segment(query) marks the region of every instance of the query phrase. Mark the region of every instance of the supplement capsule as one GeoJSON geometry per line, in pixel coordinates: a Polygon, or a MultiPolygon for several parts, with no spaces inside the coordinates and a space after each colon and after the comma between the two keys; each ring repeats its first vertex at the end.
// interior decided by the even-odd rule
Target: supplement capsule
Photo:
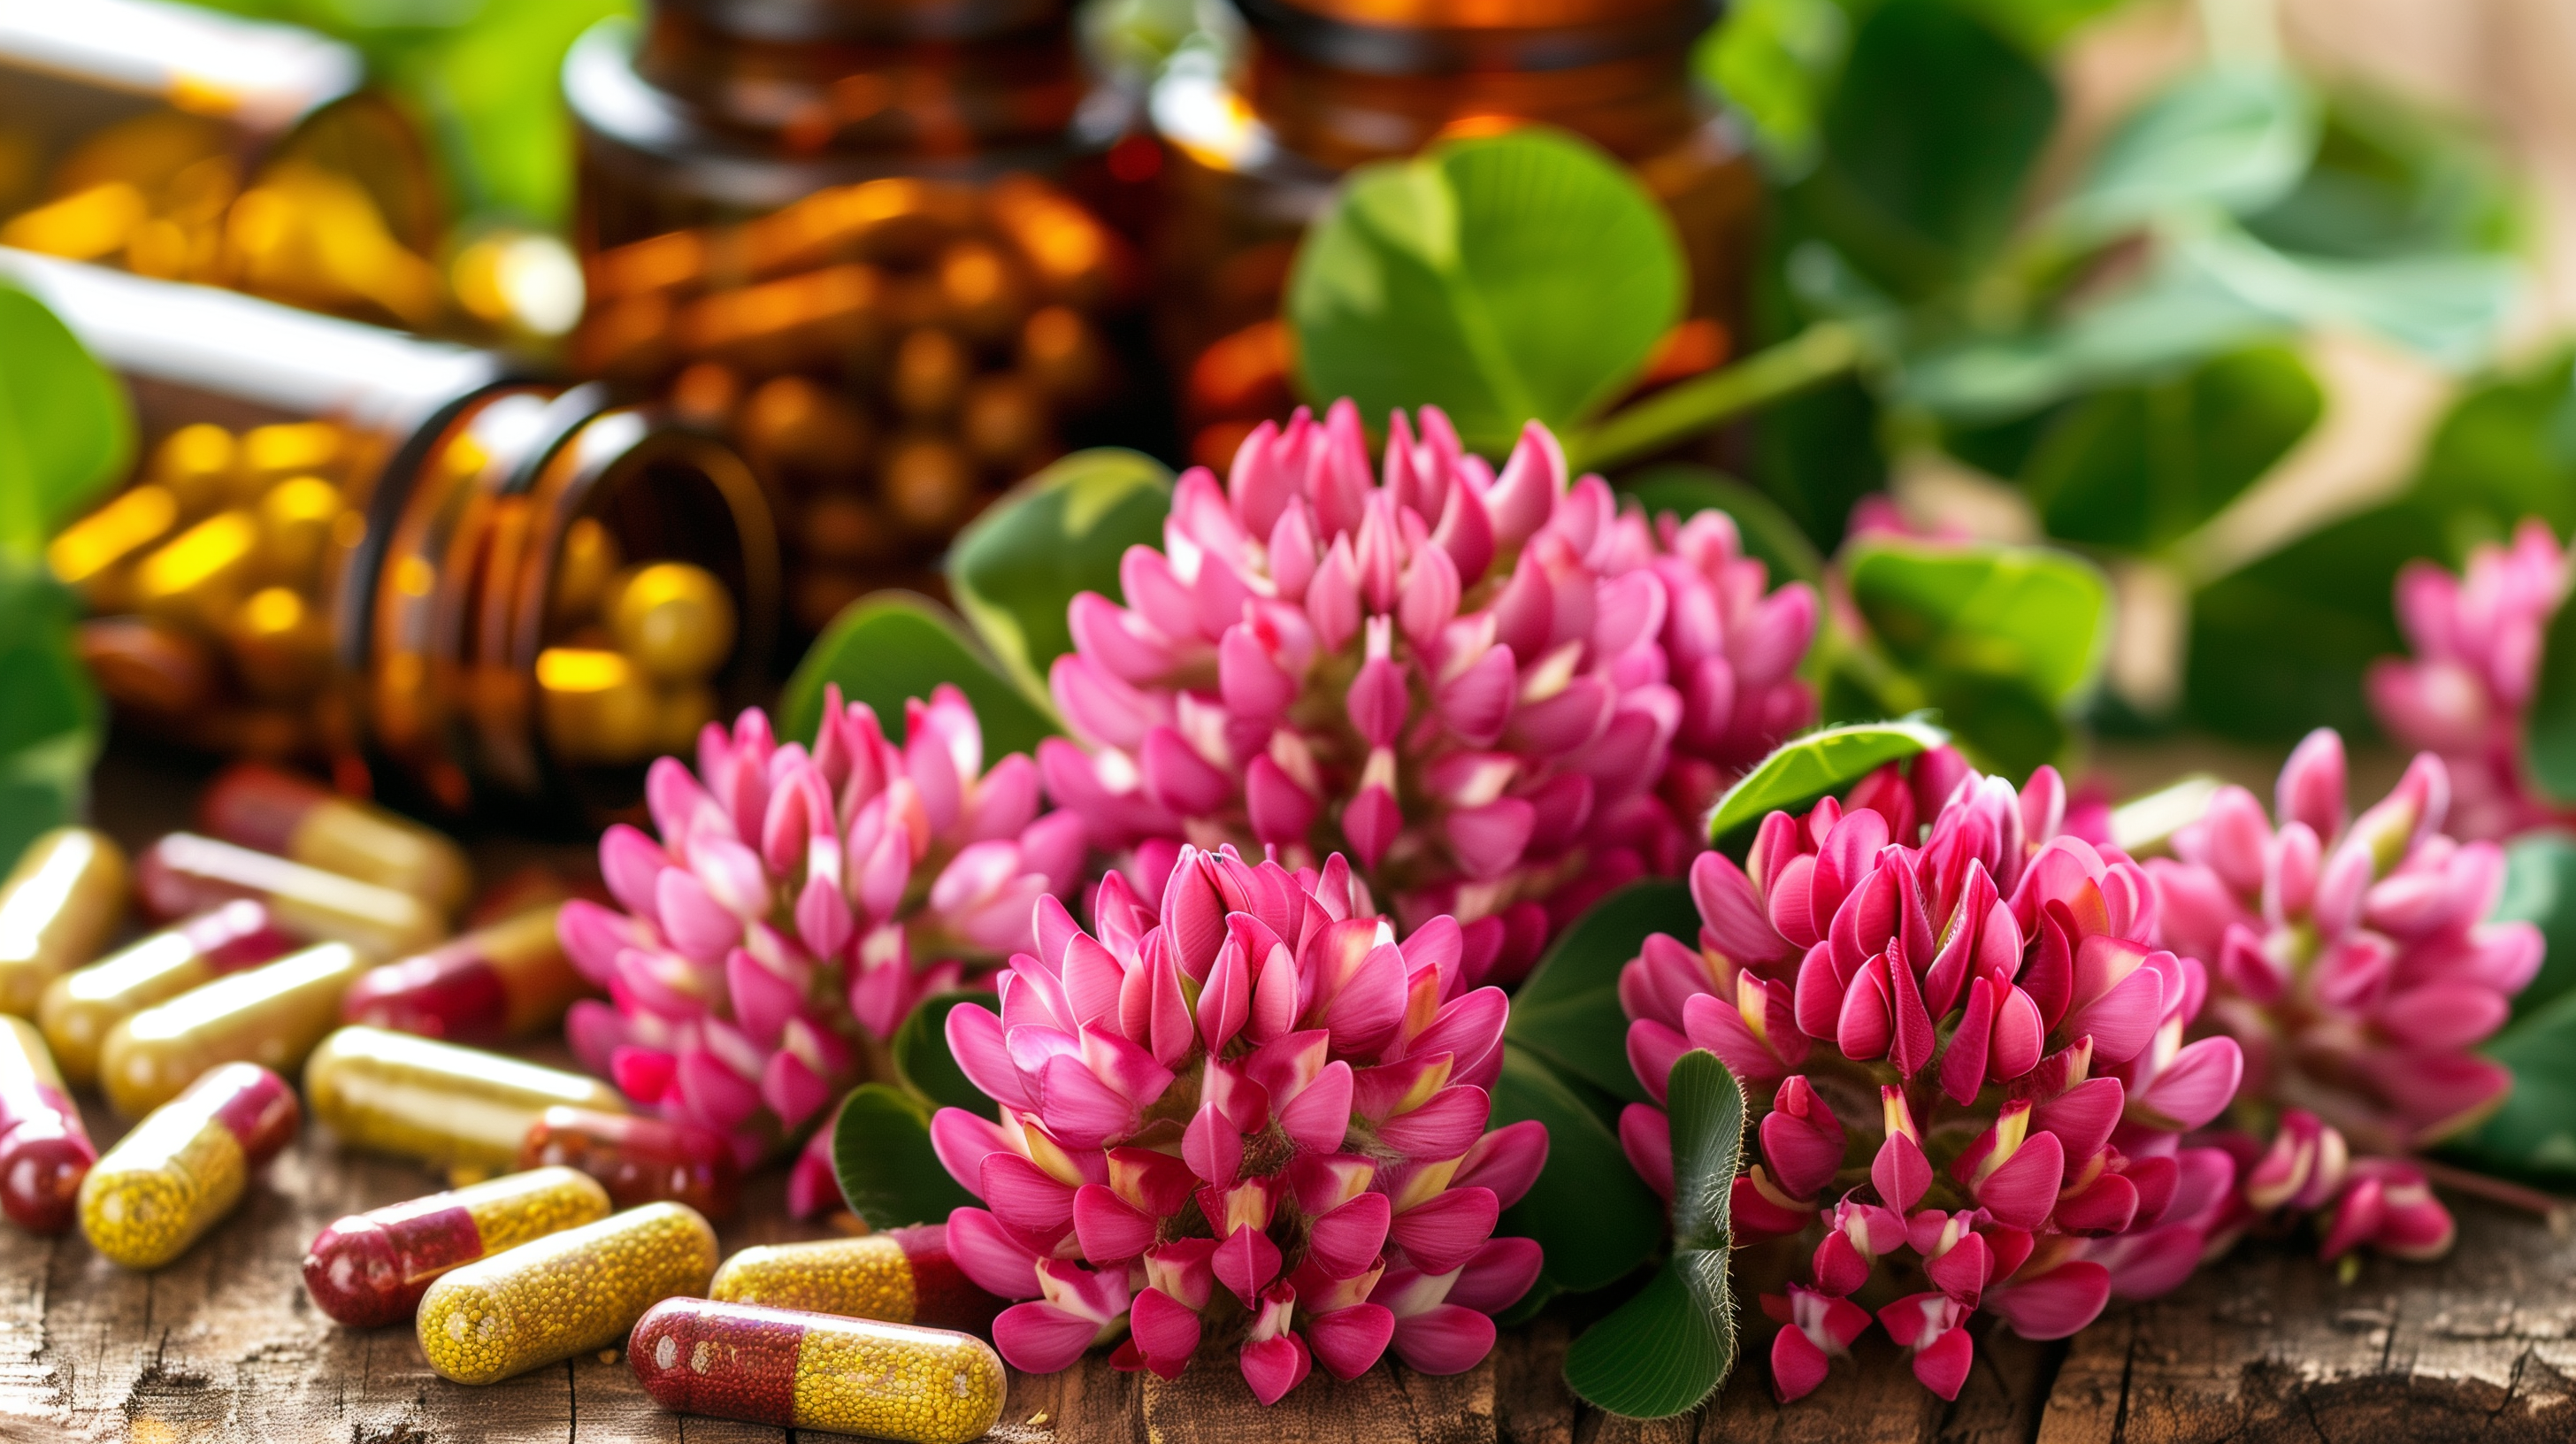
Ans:
{"type": "Polygon", "coordinates": [[[981,1437],[997,1422],[1007,1390],[1007,1374],[992,1348],[970,1334],[747,1304],[681,1297],[658,1304],[637,1323],[628,1343],[629,1362],[648,1395],[667,1409],[753,1423],[865,1435],[917,1444],[961,1444],[981,1437]]]}
{"type": "Polygon", "coordinates": [[[948,1329],[980,1331],[988,1327],[1005,1304],[970,1281],[947,1252],[944,1223],[894,1229],[866,1236],[749,1247],[735,1254],[718,1270],[708,1296],[714,1299],[948,1329]]]}
{"type": "Polygon", "coordinates": [[[100,1254],[131,1269],[153,1269],[171,1261],[234,1207],[253,1173],[293,1139],[301,1117],[293,1090],[278,1076],[253,1064],[233,1062],[206,1073],[170,1103],[151,1114],[112,1147],[91,1170],[78,1195],[82,1233],[100,1254]]]}
{"type": "Polygon", "coordinates": [[[444,916],[452,916],[471,894],[472,872],[463,850],[445,835],[382,808],[340,796],[311,781],[261,763],[245,762],[226,769],[210,784],[201,804],[201,824],[216,838],[364,882],[411,894],[444,916]]]}
{"type": "Polygon", "coordinates": [[[423,952],[448,935],[442,916],[413,894],[371,884],[274,855],[195,834],[173,832],[154,843],[139,858],[135,875],[146,911],[165,919],[202,911],[240,897],[265,902],[279,927],[307,939],[346,942],[380,960],[423,952]]]}
{"type": "Polygon", "coordinates": [[[133,1014],[110,1029],[99,1051],[99,1082],[112,1108],[131,1119],[164,1104],[206,1070],[227,1062],[251,1062],[281,1071],[292,1071],[337,1024],[340,997],[367,967],[366,959],[347,944],[329,942],[218,980],[133,1014]]]}
{"type": "Polygon", "coordinates": [[[58,1233],[71,1224],[80,1184],[98,1155],[39,1035],[22,1019],[0,1016],[0,1209],[16,1224],[35,1233],[58,1233]]]}
{"type": "Polygon", "coordinates": [[[38,1023],[64,1075],[78,1086],[96,1081],[100,1047],[109,1031],[119,1022],[148,1007],[182,995],[226,974],[273,960],[294,949],[295,941],[275,925],[265,904],[239,898],[152,935],[95,964],[58,977],[49,985],[37,1010],[38,1023]]]}
{"type": "Polygon", "coordinates": [[[540,1239],[450,1272],[433,1283],[419,1306],[418,1339],[431,1367],[445,1378],[467,1384],[488,1384],[584,1352],[616,1345],[651,1306],[669,1297],[702,1294],[716,1263],[716,1237],[704,1218],[682,1204],[656,1203],[540,1239]]]}
{"type": "Polygon", "coordinates": [[[309,1296],[325,1314],[347,1327],[377,1327],[411,1318],[421,1298],[436,1278],[452,1269],[556,1232],[601,1220],[610,1213],[610,1200],[597,1182],[574,1169],[542,1168],[341,1218],[315,1238],[302,1265],[309,1296]]]}
{"type": "Polygon", "coordinates": [[[624,654],[610,649],[562,646],[541,650],[534,670],[540,694],[541,724],[549,749],[566,762],[629,762],[649,756],[659,718],[650,684],[624,654]]]}
{"type": "Polygon", "coordinates": [[[734,645],[736,622],[732,598],[713,574],[688,563],[662,562],[644,566],[618,586],[609,601],[608,621],[622,651],[639,669],[656,679],[668,682],[696,682],[715,672],[734,645]]]}
{"type": "Polygon", "coordinates": [[[476,1176],[512,1170],[528,1131],[549,1107],[568,1106],[613,1113],[626,1111],[620,1095],[605,1082],[482,1051],[371,1027],[350,1025],[327,1037],[306,1065],[305,1088],[315,1115],[353,1146],[400,1154],[476,1176]]]}
{"type": "Polygon", "coordinates": [[[355,983],[342,1002],[342,1020],[452,1041],[482,1043],[528,1035],[558,1024],[571,1003],[591,991],[567,958],[556,935],[557,906],[543,906],[477,930],[429,952],[370,970],[355,983]]]}
{"type": "Polygon", "coordinates": [[[621,1209],[656,1201],[679,1201],[715,1218],[728,1217],[738,1204],[740,1166],[730,1144],[721,1134],[693,1125],[571,1107],[549,1108],[527,1132],[516,1161],[521,1169],[556,1163],[577,1168],[603,1185],[621,1209]]]}
{"type": "Polygon", "coordinates": [[[0,1013],[31,1016],[46,987],[61,973],[91,961],[114,933],[125,910],[131,877],[124,853],[104,833],[77,827],[51,830],[30,842],[0,890],[0,1013]]]}

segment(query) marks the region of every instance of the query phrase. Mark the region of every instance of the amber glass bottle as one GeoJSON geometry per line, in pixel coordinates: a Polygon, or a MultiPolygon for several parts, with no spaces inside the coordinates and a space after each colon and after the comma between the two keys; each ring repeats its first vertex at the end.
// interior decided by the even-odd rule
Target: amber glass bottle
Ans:
{"type": "Polygon", "coordinates": [[[947,540],[994,493],[1048,461],[1120,387],[1103,329],[1135,282],[1127,246],[1067,187],[1068,132],[1084,93],[1063,0],[657,0],[640,29],[611,22],[585,35],[566,60],[565,89],[581,138],[578,244],[586,260],[591,308],[573,350],[580,370],[664,395],[675,411],[737,441],[781,509],[790,558],[789,617],[810,630],[873,585],[924,585],[947,540]]]}
{"type": "Polygon", "coordinates": [[[48,565],[89,604],[80,649],[123,723],[205,750],[303,760],[327,768],[345,791],[382,791],[452,811],[513,809],[570,824],[632,804],[651,756],[687,749],[698,727],[762,688],[778,588],[774,527],[757,482],[728,448],[651,406],[614,405],[605,387],[522,382],[493,354],[276,306],[254,298],[0,249],[0,277],[31,290],[129,384],[144,442],[132,482],[51,541],[48,565]]]}
{"type": "Polygon", "coordinates": [[[1151,115],[1170,155],[1154,256],[1156,337],[1183,389],[1180,406],[1194,459],[1222,467],[1244,432],[1290,405],[1288,339],[1276,316],[1297,241],[1342,174],[1362,162],[1410,155],[1437,138],[1541,121],[1581,133],[1625,161],[1674,218],[1691,277],[1690,320],[1670,337],[1648,380],[1668,379],[1722,363],[1742,333],[1744,296],[1760,199],[1759,176],[1730,126],[1694,86],[1688,62],[1694,40],[1716,16],[1710,0],[1240,0],[1251,30],[1249,58],[1233,76],[1180,65],[1156,88],[1151,115]]]}

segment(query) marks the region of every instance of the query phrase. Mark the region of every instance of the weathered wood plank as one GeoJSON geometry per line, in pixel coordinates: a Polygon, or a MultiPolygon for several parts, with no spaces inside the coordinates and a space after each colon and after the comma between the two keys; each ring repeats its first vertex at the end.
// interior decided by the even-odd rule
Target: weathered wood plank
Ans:
{"type": "Polygon", "coordinates": [[[2463,1234],[2454,1257],[2434,1266],[2369,1259],[2348,1285],[2289,1242],[2248,1245],[2173,1296],[2115,1313],[2072,1343],[2038,1435],[2041,1444],[2196,1444],[2200,1441],[2480,1440],[2487,1444],[2576,1438],[2576,1245],[2527,1216],[2455,1198],[2463,1234]]]}

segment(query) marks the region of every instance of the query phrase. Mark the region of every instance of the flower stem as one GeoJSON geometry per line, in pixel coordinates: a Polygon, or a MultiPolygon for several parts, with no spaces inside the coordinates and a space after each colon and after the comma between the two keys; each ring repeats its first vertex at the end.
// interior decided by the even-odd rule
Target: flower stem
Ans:
{"type": "Polygon", "coordinates": [[[1858,334],[1849,326],[1836,322],[1819,322],[1797,335],[1724,368],[1672,386],[1573,434],[1568,440],[1569,462],[1578,470],[1600,469],[1650,454],[1734,417],[1851,370],[1862,356],[1858,334]]]}
{"type": "Polygon", "coordinates": [[[2429,1181],[2452,1190],[2530,1212],[2547,1221],[2555,1232],[2568,1228],[2575,1205],[2569,1200],[2539,1190],[2450,1165],[2417,1154],[2407,1160],[2423,1171],[2429,1181]]]}

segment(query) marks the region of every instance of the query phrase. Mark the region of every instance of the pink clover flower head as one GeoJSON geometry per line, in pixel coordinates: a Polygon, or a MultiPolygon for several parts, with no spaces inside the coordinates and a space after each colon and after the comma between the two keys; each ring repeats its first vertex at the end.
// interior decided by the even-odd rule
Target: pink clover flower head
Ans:
{"type": "Polygon", "coordinates": [[[2020,791],[1939,751],[1872,774],[1843,802],[1828,798],[1803,817],[1771,813],[1742,863],[1704,853],[1690,873],[1703,924],[1696,947],[1657,934],[1621,974],[1630,1061],[1655,1103],[1629,1106],[1621,1139],[1640,1174],[1669,1196],[1673,1175],[1669,1127],[1660,1105],[1674,1061],[1693,1048],[1715,1053],[1747,1090],[1749,1167],[1734,1183],[1732,1223],[1739,1244],[1794,1237],[1812,1248],[1807,1274],[1771,1312],[1787,1324],[1772,1348],[1774,1388],[1785,1402],[1814,1389],[1835,1355],[1873,1322],[1850,1298],[1881,1278],[1931,1286],[1877,1312],[1927,1388],[1954,1397],[1974,1355],[1967,1321],[1983,1310],[2029,1338],[2065,1337],[2091,1321],[2112,1297],[2148,1297],[2186,1277],[2230,1205],[2236,1164],[2224,1149],[2183,1146],[2183,1136],[2220,1115],[2234,1094],[2242,1063],[2232,1038],[2186,1039],[2208,987],[2201,964],[2152,945],[2156,900],[2142,868],[2118,850],[2063,833],[2067,792],[2047,767],[2020,791]]]}
{"type": "MultiPolygon", "coordinates": [[[[951,686],[907,705],[907,743],[891,744],[866,704],[847,704],[831,686],[815,746],[778,742],[760,709],[743,711],[730,731],[712,723],[700,734],[696,771],[671,756],[656,760],[646,778],[653,833],[619,823],[601,841],[602,872],[619,909],[576,900],[563,908],[557,930],[573,964],[611,999],[577,1003],[566,1028],[576,1053],[640,1106],[729,1134],[748,1162],[813,1124],[855,1083],[883,1073],[881,1045],[915,1004],[1030,944],[1031,905],[1074,884],[1086,846],[1079,818],[1043,809],[1037,766],[1018,753],[984,767],[980,729],[967,699],[951,686]]],[[[833,1194],[800,1165],[799,1204],[820,1209],[833,1194]]]]}
{"type": "Polygon", "coordinates": [[[943,1108],[930,1129],[941,1163],[984,1204],[949,1216],[950,1251],[979,1286],[1014,1303],[995,1321],[994,1342],[1015,1369],[1064,1369],[1094,1344],[1117,1343],[1113,1364],[1175,1378],[1205,1342],[1231,1349],[1255,1397],[1273,1403],[1314,1369],[1354,1379],[1390,1349],[1415,1369],[1444,1374],[1471,1368],[1493,1345],[1493,1316],[1526,1293],[1542,1261],[1533,1240],[1492,1237],[1498,1214],[1530,1188],[1546,1158],[1547,1132],[1535,1120],[1488,1131],[1488,1089],[1500,1070],[1507,1003],[1499,988],[1467,984],[1461,929],[1448,917],[1429,919],[1400,945],[1338,854],[1311,870],[1183,846],[1155,907],[1114,871],[1098,887],[1089,932],[1050,897],[1037,904],[1035,952],[1016,955],[998,983],[1000,1013],[962,1006],[949,1014],[948,1040],[965,1074],[999,1106],[992,1116],[943,1108]]]}
{"type": "Polygon", "coordinates": [[[1393,415],[1382,465],[1372,469],[1356,407],[1342,400],[1319,423],[1301,409],[1284,428],[1265,423],[1242,444],[1226,479],[1196,468],[1179,478],[1162,548],[1132,547],[1121,564],[1123,603],[1085,592],[1069,608],[1075,649],[1052,664],[1051,691],[1075,741],[1051,740],[1039,752],[1051,794],[1084,817],[1099,845],[1132,850],[1140,887],[1156,890],[1178,845],[1235,848],[1303,870],[1338,852],[1406,935],[1444,915],[1463,927],[1469,980],[1512,982],[1533,962],[1548,933],[1610,890],[1648,872],[1674,873],[1695,847],[1691,819],[1676,817],[1655,791],[1675,750],[1726,764],[1806,719],[1805,693],[1789,676],[1814,628],[1814,597],[1802,586],[1768,594],[1723,516],[1667,525],[1664,552],[1642,512],[1621,510],[1599,477],[1571,478],[1556,438],[1533,422],[1499,472],[1466,451],[1439,410],[1393,415]]]}
{"type": "Polygon", "coordinates": [[[2425,1261],[2446,1255],[2456,1239],[2456,1224],[2418,1165],[2402,1159],[2353,1156],[2339,1131],[2306,1110],[2286,1109],[2268,1148],[2246,1133],[2229,1133],[2218,1140],[2237,1156],[2242,1183],[2232,1216],[2212,1242],[2219,1247],[2258,1223],[2284,1224],[2313,1217],[2321,1238],[2320,1256],[2331,1262],[2365,1245],[2402,1260],[2425,1261]]]}
{"type": "Polygon", "coordinates": [[[2576,820],[2576,814],[2546,802],[2529,783],[2521,763],[2520,742],[2548,623],[2567,591],[2567,558],[2545,521],[2523,521],[2509,546],[2486,544],[2473,549],[2461,576],[2426,561],[2411,562],[2400,572],[2395,591],[2396,614],[2415,655],[2377,660],[2367,678],[2367,691],[2378,721],[2395,741],[2442,757],[2454,787],[2448,831],[2463,840],[2503,839],[2533,828],[2576,820]]]}
{"type": "Polygon", "coordinates": [[[2245,1050],[2247,1101],[2271,1110],[2302,1109],[2333,1126],[2358,1155],[2404,1155],[2473,1126],[2500,1104],[2512,1081],[2506,1069],[2474,1051],[2507,1020],[2511,1000],[2541,965],[2542,938],[2530,923],[2486,921],[2502,892],[2505,859],[2492,841],[2459,842],[2444,834],[2450,771],[2435,754],[2419,754],[2390,795],[2355,818],[2347,813],[2345,753],[2338,735],[2322,728],[2300,743],[2280,774],[2273,817],[2243,788],[2220,788],[2203,818],[2174,835],[2174,857],[2146,864],[2159,902],[2159,944],[2208,963],[2212,993],[2203,1031],[2234,1038],[2245,1050]]]}

